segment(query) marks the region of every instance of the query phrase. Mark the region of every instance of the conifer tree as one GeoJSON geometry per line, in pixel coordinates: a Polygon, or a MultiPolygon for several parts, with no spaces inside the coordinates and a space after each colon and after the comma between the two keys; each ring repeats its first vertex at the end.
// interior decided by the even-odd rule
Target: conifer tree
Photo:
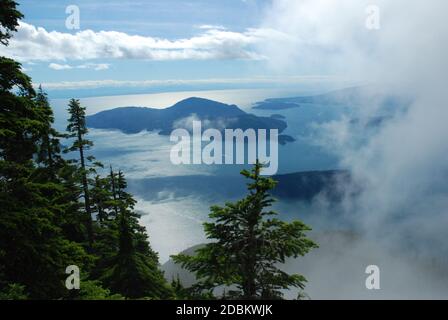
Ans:
{"type": "Polygon", "coordinates": [[[75,165],[67,161],[66,160],[63,167],[58,172],[59,183],[64,192],[61,195],[59,200],[61,204],[60,206],[63,213],[60,217],[60,225],[65,235],[69,240],[84,244],[88,241],[88,234],[84,214],[84,205],[80,200],[82,197],[82,188],[79,187],[79,170],[75,165]]]}
{"type": "Polygon", "coordinates": [[[94,186],[91,191],[92,197],[92,201],[93,209],[96,213],[97,220],[101,225],[109,219],[109,205],[111,196],[108,184],[109,180],[98,175],[95,176],[94,182],[94,186]]]}
{"type": "Polygon", "coordinates": [[[82,187],[84,200],[85,216],[90,246],[93,244],[93,227],[92,212],[90,200],[89,181],[89,174],[91,174],[94,169],[88,167],[87,161],[93,162],[94,158],[93,156],[87,156],[86,152],[93,146],[93,142],[85,138],[88,131],[86,124],[85,113],[85,107],[82,107],[79,100],[71,99],[69,103],[69,107],[68,111],[70,115],[67,128],[68,137],[74,139],[73,144],[65,152],[72,152],[77,151],[79,154],[79,171],[82,187]]]}
{"type": "Polygon", "coordinates": [[[113,207],[115,215],[115,217],[118,217],[118,203],[117,205],[118,197],[116,185],[116,177],[112,167],[112,165],[110,165],[110,175],[109,177],[110,181],[111,189],[113,200],[113,207]]]}
{"type": "Polygon", "coordinates": [[[276,186],[275,180],[260,175],[262,166],[258,161],[251,171],[243,170],[242,175],[249,179],[248,187],[249,195],[235,203],[227,203],[224,207],[212,206],[210,217],[213,222],[204,223],[205,234],[212,242],[197,250],[195,256],[179,255],[173,257],[174,261],[180,264],[188,270],[195,273],[198,280],[197,291],[205,290],[210,292],[220,286],[235,286],[236,290],[228,291],[228,295],[235,298],[254,299],[274,299],[283,297],[280,290],[295,286],[303,290],[306,280],[302,275],[286,273],[279,268],[279,264],[284,263],[286,258],[302,256],[317,245],[306,237],[305,233],[311,229],[299,220],[288,223],[273,217],[278,214],[270,209],[274,201],[268,192],[276,186]]]}
{"type": "Polygon", "coordinates": [[[119,251],[116,257],[113,265],[103,278],[103,282],[110,288],[112,292],[120,294],[129,298],[139,298],[166,299],[172,297],[173,293],[163,276],[163,274],[158,268],[158,264],[150,257],[136,251],[134,232],[133,232],[129,218],[126,214],[120,214],[119,221],[119,251]]]}
{"type": "MultiPolygon", "coordinates": [[[[115,256],[112,257],[109,267],[105,272],[101,279],[112,292],[117,293],[129,298],[140,298],[165,299],[171,297],[173,293],[169,285],[164,278],[163,273],[159,270],[158,257],[156,253],[150,247],[145,229],[138,222],[139,215],[134,212],[134,206],[136,202],[130,194],[126,192],[127,183],[123,173],[120,170],[116,176],[116,199],[119,214],[116,219],[118,230],[118,250],[115,256]]],[[[115,176],[111,169],[111,177],[115,176]]]]}
{"type": "Polygon", "coordinates": [[[61,151],[59,138],[63,138],[63,135],[57,132],[52,126],[54,121],[54,117],[52,109],[49,103],[48,98],[41,85],[40,85],[35,98],[35,102],[37,106],[42,112],[43,117],[42,121],[46,124],[42,131],[42,135],[38,144],[37,158],[37,162],[43,164],[48,170],[48,178],[54,179],[57,173],[56,171],[64,165],[60,153],[61,151]]]}
{"type": "Polygon", "coordinates": [[[0,24],[3,28],[0,28],[0,44],[4,45],[8,45],[8,42],[11,37],[11,33],[17,31],[18,21],[23,18],[23,14],[18,11],[16,7],[17,7],[17,3],[12,0],[2,0],[0,3],[0,24]]]}
{"type": "MultiPolygon", "coordinates": [[[[64,238],[59,223],[59,218],[63,208],[57,200],[64,192],[57,181],[49,181],[41,176],[34,160],[38,154],[40,142],[47,132],[52,122],[51,115],[36,102],[36,95],[29,77],[23,73],[20,64],[11,59],[0,57],[0,233],[0,292],[12,295],[27,297],[35,299],[63,297],[66,291],[63,285],[64,271],[67,264],[76,264],[83,267],[87,257],[81,246],[64,238]]],[[[0,1],[0,42],[6,46],[13,30],[14,32],[18,25],[18,19],[23,16],[18,12],[14,1],[0,1]]],[[[42,163],[44,167],[49,163],[42,163]]]]}

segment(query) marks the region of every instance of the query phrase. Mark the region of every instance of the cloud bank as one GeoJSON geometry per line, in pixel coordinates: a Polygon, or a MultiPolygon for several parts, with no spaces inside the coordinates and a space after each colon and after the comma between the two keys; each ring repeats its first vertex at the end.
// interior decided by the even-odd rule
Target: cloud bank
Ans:
{"type": "Polygon", "coordinates": [[[193,59],[197,60],[216,59],[263,59],[263,57],[254,50],[254,44],[262,43],[268,39],[283,36],[276,31],[267,29],[248,29],[243,32],[234,32],[215,26],[204,26],[199,35],[188,38],[174,40],[135,35],[114,31],[100,31],[84,30],[73,34],[47,30],[41,27],[37,27],[21,21],[18,31],[10,42],[9,47],[0,49],[0,54],[9,56],[20,61],[80,60],[99,59],[142,59],[163,61],[168,60],[182,60],[193,59]]]}
{"type": "MultiPolygon", "coordinates": [[[[341,157],[341,166],[352,171],[356,181],[364,185],[364,191],[356,203],[347,198],[347,211],[364,233],[390,245],[399,243],[425,254],[433,253],[440,257],[448,252],[444,237],[448,230],[448,127],[446,123],[448,116],[446,81],[448,46],[448,29],[445,16],[448,9],[447,1],[436,0],[429,3],[404,1],[314,0],[277,0],[268,10],[262,27],[276,29],[295,41],[268,43],[262,52],[274,68],[282,72],[285,68],[299,70],[311,65],[334,70],[342,70],[349,77],[360,77],[391,92],[412,96],[415,100],[404,113],[397,114],[394,119],[366,136],[366,132],[355,132],[347,118],[320,126],[321,144],[341,157]],[[373,4],[379,8],[380,30],[366,29],[367,7],[373,4]],[[364,144],[352,143],[363,138],[364,144]]],[[[370,117],[380,112],[380,104],[374,103],[375,90],[367,96],[365,103],[357,108],[355,117],[366,123],[370,117]]]]}

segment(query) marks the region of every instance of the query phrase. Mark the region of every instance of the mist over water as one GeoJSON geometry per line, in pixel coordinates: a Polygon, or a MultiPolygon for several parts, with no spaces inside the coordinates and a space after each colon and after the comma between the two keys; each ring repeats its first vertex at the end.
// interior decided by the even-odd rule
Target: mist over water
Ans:
{"type": "MultiPolygon", "coordinates": [[[[365,97],[365,101],[353,111],[362,124],[378,113],[381,105],[376,93],[383,90],[413,98],[406,111],[395,114],[391,119],[374,131],[361,130],[352,125],[349,117],[315,125],[318,133],[315,141],[340,159],[340,166],[349,169],[356,185],[362,185],[363,192],[356,199],[346,198],[342,207],[344,214],[353,224],[357,233],[374,249],[372,253],[365,245],[355,245],[336,240],[330,246],[344,249],[348,254],[335,255],[334,268],[338,286],[328,285],[311,276],[309,290],[316,292],[317,297],[323,296],[362,298],[364,291],[354,285],[349,291],[339,291],[340,288],[350,288],[350,284],[360,284],[346,274],[339,276],[338,272],[351,269],[357,262],[343,258],[350,255],[369,258],[370,263],[379,265],[384,276],[382,290],[371,297],[402,298],[447,298],[448,284],[443,271],[447,266],[447,245],[444,239],[448,229],[448,187],[447,183],[448,163],[448,141],[446,84],[448,28],[444,17],[448,9],[447,2],[435,0],[430,3],[401,1],[374,1],[380,13],[380,29],[373,31],[365,28],[365,10],[372,2],[351,0],[337,1],[276,1],[266,13],[265,26],[274,28],[292,36],[296,40],[265,47],[273,69],[297,69],[306,66],[319,68],[323,62],[326,70],[343,70],[349,76],[377,84],[365,97]]],[[[329,274],[316,267],[312,273],[329,274]]]]}

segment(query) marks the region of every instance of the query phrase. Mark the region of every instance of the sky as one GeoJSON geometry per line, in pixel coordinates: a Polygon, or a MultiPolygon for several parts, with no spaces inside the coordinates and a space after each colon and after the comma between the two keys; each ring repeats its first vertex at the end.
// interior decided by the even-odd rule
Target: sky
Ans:
{"type": "Polygon", "coordinates": [[[31,75],[35,83],[43,83],[49,89],[78,89],[105,86],[134,87],[138,86],[153,87],[161,91],[171,87],[186,89],[190,84],[199,87],[205,87],[212,82],[222,86],[230,84],[250,85],[251,78],[265,76],[260,70],[260,58],[251,55],[250,44],[258,36],[248,31],[259,23],[265,1],[240,0],[222,1],[181,1],[177,0],[151,1],[102,1],[52,1],[46,0],[38,1],[24,0],[18,2],[25,17],[17,35],[6,52],[6,56],[11,56],[22,62],[26,72],[31,75]],[[76,4],[80,13],[80,29],[71,30],[66,28],[66,19],[71,15],[66,13],[66,7],[76,4]]]}
{"type": "Polygon", "coordinates": [[[84,95],[98,95],[165,92],[172,91],[255,88],[296,86],[303,83],[327,81],[332,82],[338,81],[341,74],[325,66],[308,68],[304,63],[299,68],[278,70],[269,63],[271,51],[266,50],[272,45],[281,47],[291,40],[291,35],[268,25],[264,25],[276,1],[266,0],[189,0],[112,1],[82,0],[57,1],[45,0],[38,1],[21,0],[19,8],[25,16],[9,47],[1,49],[0,53],[20,61],[24,69],[33,79],[35,84],[41,84],[55,96],[65,98],[73,94],[84,95]],[[67,28],[67,20],[73,23],[73,4],[79,9],[79,29],[67,28]]]}

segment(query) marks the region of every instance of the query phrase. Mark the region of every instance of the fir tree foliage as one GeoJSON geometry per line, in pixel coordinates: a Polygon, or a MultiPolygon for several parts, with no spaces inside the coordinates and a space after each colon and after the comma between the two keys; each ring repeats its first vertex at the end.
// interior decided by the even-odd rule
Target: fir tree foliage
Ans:
{"type": "Polygon", "coordinates": [[[17,31],[17,28],[19,24],[19,20],[24,17],[17,9],[17,2],[10,0],[2,0],[0,3],[0,24],[2,28],[0,28],[0,44],[7,45],[11,37],[13,32],[17,31]]]}
{"type": "Polygon", "coordinates": [[[282,291],[291,287],[304,288],[306,280],[301,274],[289,274],[281,270],[279,265],[284,264],[287,258],[296,258],[304,255],[317,246],[314,242],[306,237],[306,232],[312,230],[301,221],[285,222],[276,218],[277,213],[271,209],[274,200],[268,193],[275,187],[276,182],[271,178],[261,176],[260,172],[263,166],[258,161],[251,171],[243,170],[242,175],[249,179],[248,188],[249,193],[246,197],[234,203],[227,203],[224,207],[212,206],[210,216],[212,222],[204,223],[205,234],[212,242],[197,250],[195,255],[181,255],[173,256],[174,261],[180,264],[188,270],[195,273],[198,281],[194,288],[199,292],[210,292],[219,287],[230,287],[226,294],[232,298],[255,299],[275,299],[282,298],[282,291]]]}

